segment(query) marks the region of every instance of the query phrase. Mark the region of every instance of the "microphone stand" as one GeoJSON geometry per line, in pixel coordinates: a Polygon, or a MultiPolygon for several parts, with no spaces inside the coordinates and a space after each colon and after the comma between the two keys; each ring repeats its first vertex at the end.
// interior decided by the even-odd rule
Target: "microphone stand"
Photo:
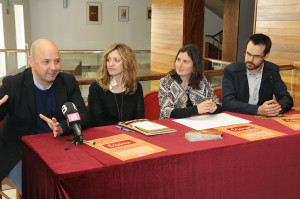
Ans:
{"type": "Polygon", "coordinates": [[[75,134],[73,139],[71,139],[67,138],[67,141],[72,141],[68,146],[64,148],[64,150],[68,150],[69,147],[73,144],[78,145],[78,142],[83,143],[83,142],[88,143],[92,143],[94,146],[96,143],[97,142],[87,141],[89,140],[84,140],[82,136],[75,136],[75,134]]]}

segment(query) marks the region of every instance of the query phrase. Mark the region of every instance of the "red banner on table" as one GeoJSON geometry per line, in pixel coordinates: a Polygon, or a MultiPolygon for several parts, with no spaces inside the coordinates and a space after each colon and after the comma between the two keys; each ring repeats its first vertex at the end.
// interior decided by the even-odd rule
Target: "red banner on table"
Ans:
{"type": "Polygon", "coordinates": [[[248,123],[244,123],[246,124],[240,124],[215,128],[217,129],[235,136],[248,140],[252,141],[270,138],[281,136],[286,134],[279,132],[266,128],[256,125],[248,123]]]}
{"type": "Polygon", "coordinates": [[[286,115],[286,117],[282,118],[275,118],[273,119],[284,125],[294,130],[300,130],[300,114],[293,114],[291,115],[286,115]]]}
{"type": "Polygon", "coordinates": [[[124,134],[118,134],[120,135],[116,135],[108,137],[91,140],[89,141],[97,143],[94,145],[91,143],[84,143],[86,144],[97,149],[109,154],[119,159],[124,161],[126,160],[140,157],[167,150],[165,149],[160,147],[149,143],[131,136],[124,134]]]}

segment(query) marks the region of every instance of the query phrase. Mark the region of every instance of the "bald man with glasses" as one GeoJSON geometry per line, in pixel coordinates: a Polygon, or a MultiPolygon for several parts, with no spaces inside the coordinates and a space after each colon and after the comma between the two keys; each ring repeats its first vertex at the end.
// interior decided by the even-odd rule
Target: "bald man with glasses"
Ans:
{"type": "Polygon", "coordinates": [[[228,111],[246,114],[270,116],[276,116],[286,111],[290,110],[293,106],[293,100],[287,90],[287,88],[281,78],[278,65],[272,63],[265,60],[269,55],[272,43],[269,37],[263,34],[253,34],[247,42],[247,46],[244,55],[244,60],[233,63],[227,66],[223,71],[222,90],[222,100],[223,110],[228,111]],[[275,95],[276,100],[273,99],[273,95],[275,95]]]}

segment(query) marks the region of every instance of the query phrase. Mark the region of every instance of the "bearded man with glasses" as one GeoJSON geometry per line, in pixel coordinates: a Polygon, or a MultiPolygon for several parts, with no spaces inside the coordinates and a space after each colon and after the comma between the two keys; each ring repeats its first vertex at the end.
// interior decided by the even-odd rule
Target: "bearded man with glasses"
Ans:
{"type": "Polygon", "coordinates": [[[276,116],[291,109],[293,105],[293,100],[291,96],[288,92],[285,84],[281,78],[278,65],[264,60],[269,56],[272,43],[269,37],[263,34],[253,34],[247,42],[247,46],[244,55],[244,60],[233,63],[227,66],[223,71],[222,90],[222,100],[223,110],[226,111],[255,115],[276,116]],[[273,95],[275,95],[276,100],[273,99],[273,95]]]}

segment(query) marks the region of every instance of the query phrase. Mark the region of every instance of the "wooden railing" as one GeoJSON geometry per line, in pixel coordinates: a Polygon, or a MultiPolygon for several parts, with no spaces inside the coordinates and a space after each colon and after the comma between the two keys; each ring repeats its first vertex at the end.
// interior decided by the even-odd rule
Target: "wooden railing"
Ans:
{"type": "MultiPolygon", "coordinates": [[[[151,74],[143,75],[139,75],[138,78],[139,81],[145,81],[158,80],[166,75],[166,73],[149,73],[151,74]]],[[[73,53],[71,52],[78,53],[80,52],[85,53],[101,53],[105,51],[103,50],[60,50],[61,52],[65,53],[73,53]]],[[[204,73],[207,76],[215,76],[224,74],[222,69],[220,70],[205,70],[204,73]]],[[[81,84],[89,84],[92,82],[96,80],[96,78],[77,78],[78,83],[81,84]]],[[[206,61],[222,64],[229,64],[233,62],[224,61],[210,58],[209,58],[203,57],[203,60],[206,61]]],[[[29,50],[30,49],[19,50],[21,49],[0,49],[0,52],[28,52],[29,50]]],[[[280,71],[291,70],[295,69],[295,66],[291,65],[280,65],[280,71]]],[[[152,52],[149,50],[135,50],[135,52],[150,53],[152,52]]]]}
{"type": "MultiPolygon", "coordinates": [[[[77,53],[81,52],[86,53],[101,53],[105,51],[106,50],[58,50],[61,52],[74,53],[72,52],[77,53]]],[[[0,49],[0,52],[28,52],[31,50],[29,49],[0,49]]],[[[148,50],[134,50],[134,51],[139,53],[141,52],[145,53],[149,53],[152,51],[148,50]]]]}
{"type": "MultiPolygon", "coordinates": [[[[138,78],[139,81],[144,81],[159,80],[163,77],[166,76],[166,73],[150,73],[152,74],[143,75],[139,75],[138,78]]],[[[204,73],[207,76],[212,76],[223,75],[223,70],[205,70],[204,73]]],[[[85,84],[89,84],[92,82],[96,80],[96,78],[77,78],[78,83],[82,85],[85,84]]],[[[291,65],[280,65],[280,71],[292,70],[295,69],[295,66],[291,65]]]]}

